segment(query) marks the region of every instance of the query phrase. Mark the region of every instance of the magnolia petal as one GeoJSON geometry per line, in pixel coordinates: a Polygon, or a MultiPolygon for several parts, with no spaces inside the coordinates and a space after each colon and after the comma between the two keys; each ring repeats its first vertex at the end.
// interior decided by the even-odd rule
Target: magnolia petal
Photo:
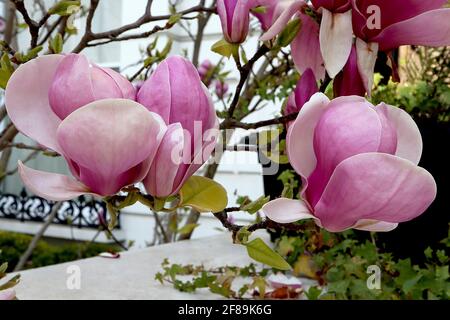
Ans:
{"type": "Polygon", "coordinates": [[[314,150],[314,144],[313,144],[315,128],[320,118],[327,108],[330,101],[323,93],[314,94],[309,101],[305,103],[296,119],[292,124],[289,129],[286,140],[286,144],[290,163],[298,174],[303,177],[308,177],[314,170],[317,162],[314,150]]]}
{"type": "Polygon", "coordinates": [[[157,153],[151,166],[147,176],[143,182],[148,193],[157,197],[166,197],[172,194],[174,191],[175,178],[179,168],[183,160],[182,155],[185,142],[183,131],[183,129],[179,123],[169,126],[159,147],[157,153]]]}
{"type": "Polygon", "coordinates": [[[249,13],[250,8],[247,0],[237,0],[232,17],[231,32],[231,36],[229,40],[233,43],[240,43],[244,42],[248,34],[249,28],[249,13]]]}
{"type": "Polygon", "coordinates": [[[379,232],[388,232],[393,230],[398,227],[398,223],[391,223],[387,222],[368,219],[361,219],[353,226],[350,228],[364,231],[379,232]]]}
{"type": "Polygon", "coordinates": [[[450,8],[439,9],[426,12],[407,20],[396,23],[384,29],[379,35],[371,40],[380,44],[380,50],[385,51],[396,48],[403,45],[439,46],[446,46],[450,45],[450,24],[447,22],[450,21],[450,8]]]}
{"type": "MultiPolygon", "coordinates": [[[[221,23],[223,32],[225,37],[229,37],[228,32],[229,29],[228,28],[229,23],[228,20],[228,12],[226,4],[225,5],[226,1],[222,0],[218,0],[220,1],[217,1],[217,12],[220,18],[221,23]]],[[[232,27],[231,25],[230,28],[232,27]]]]}
{"type": "Polygon", "coordinates": [[[278,0],[252,0],[254,1],[250,1],[250,8],[253,9],[257,7],[264,7],[266,12],[262,13],[257,13],[251,10],[250,12],[260,21],[263,30],[266,31],[272,24],[273,19],[278,5],[278,0]]]}
{"type": "Polygon", "coordinates": [[[292,57],[298,72],[303,73],[310,68],[313,71],[317,80],[322,80],[325,76],[325,66],[320,47],[319,34],[319,25],[310,17],[304,14],[298,14],[302,22],[302,26],[300,31],[294,39],[291,44],[292,57]]]}
{"type": "Polygon", "coordinates": [[[147,80],[139,91],[137,101],[143,105],[148,109],[161,115],[166,124],[170,124],[179,122],[184,129],[188,130],[193,138],[200,131],[202,132],[214,126],[217,118],[211,96],[209,92],[203,84],[196,68],[186,59],[180,56],[173,56],[160,63],[151,77],[147,80]]]}
{"type": "Polygon", "coordinates": [[[295,277],[288,277],[284,274],[282,273],[278,273],[276,274],[271,274],[268,278],[267,276],[266,281],[274,288],[280,288],[287,287],[293,289],[298,289],[302,287],[302,283],[301,280],[295,277]]]}
{"type": "Polygon", "coordinates": [[[410,115],[405,111],[397,107],[382,103],[376,107],[376,108],[381,110],[392,125],[392,127],[396,129],[397,135],[397,146],[395,154],[397,156],[409,160],[417,165],[419,162],[422,154],[423,144],[421,134],[417,125],[410,115]]]}
{"type": "Polygon", "coordinates": [[[136,89],[131,82],[119,73],[109,68],[100,68],[105,72],[114,80],[116,84],[120,89],[122,93],[122,98],[126,99],[135,100],[136,98],[136,89]]]}
{"type": "Polygon", "coordinates": [[[311,219],[318,220],[314,215],[312,215],[307,205],[301,200],[297,200],[285,198],[279,198],[265,204],[261,210],[265,215],[267,217],[271,220],[282,224],[295,222],[301,220],[307,219],[311,219]]]}
{"type": "Polygon", "coordinates": [[[359,72],[357,64],[357,59],[356,48],[353,44],[349,58],[346,64],[343,69],[336,77],[333,82],[334,97],[355,95],[361,96],[365,96],[366,91],[359,72]]]}
{"type": "Polygon", "coordinates": [[[374,77],[374,71],[377,58],[378,54],[378,50],[379,44],[374,42],[368,43],[358,38],[356,39],[357,61],[358,69],[360,73],[364,86],[370,97],[373,85],[374,77]]]}
{"type": "Polygon", "coordinates": [[[361,153],[370,152],[378,152],[382,141],[382,124],[377,113],[369,102],[365,98],[354,96],[337,98],[331,101],[327,109],[322,115],[315,128],[314,142],[314,150],[317,160],[317,166],[308,178],[308,188],[305,189],[308,201],[313,208],[315,206],[327,184],[337,165],[347,158],[361,153]]]}
{"type": "Polygon", "coordinates": [[[89,190],[89,188],[82,183],[70,177],[65,175],[41,171],[32,169],[26,166],[20,161],[18,161],[18,172],[25,186],[35,194],[48,200],[59,201],[69,200],[84,194],[96,195],[89,190]]]}
{"type": "Polygon", "coordinates": [[[411,220],[423,213],[434,200],[436,196],[436,184],[431,174],[424,169],[415,165],[410,161],[392,155],[380,153],[365,153],[348,158],[338,165],[320,199],[315,208],[315,215],[319,218],[326,229],[334,232],[338,232],[350,228],[362,219],[377,220],[392,223],[397,223],[411,220]]]}
{"type": "Polygon", "coordinates": [[[319,88],[316,81],[314,73],[309,67],[301,76],[301,79],[299,80],[295,89],[295,102],[300,109],[315,93],[319,92],[319,88]]]}
{"type": "Polygon", "coordinates": [[[300,9],[305,3],[303,0],[295,0],[290,3],[274,22],[270,28],[261,36],[260,41],[267,41],[272,39],[276,36],[283,31],[289,21],[300,9]]]}
{"type": "Polygon", "coordinates": [[[176,179],[176,192],[178,192],[186,181],[190,177],[208,160],[216,146],[217,140],[220,134],[218,118],[214,127],[204,132],[202,137],[202,141],[198,141],[198,143],[201,143],[201,149],[196,152],[192,159],[190,163],[184,164],[183,163],[183,167],[178,172],[176,179]]]}
{"type": "MultiPolygon", "coordinates": [[[[58,141],[67,157],[74,161],[80,168],[80,179],[95,192],[104,195],[114,194],[123,187],[122,182],[133,180],[129,175],[120,176],[124,173],[140,164],[155,153],[161,140],[161,134],[166,128],[162,120],[157,114],[150,112],[143,106],[133,101],[124,99],[105,99],[93,102],[73,112],[62,122],[57,132],[58,141]]],[[[141,174],[140,170],[133,171],[136,174],[141,174]]]]}
{"type": "Polygon", "coordinates": [[[320,28],[320,48],[325,63],[325,67],[330,77],[333,78],[340,72],[345,65],[349,57],[351,51],[353,39],[352,26],[352,15],[351,10],[344,13],[333,13],[324,8],[323,7],[322,20],[320,28]]]}
{"type": "Polygon", "coordinates": [[[5,105],[9,116],[11,120],[20,132],[34,140],[40,144],[61,154],[61,150],[56,140],[56,131],[61,121],[58,117],[52,110],[49,103],[48,92],[53,81],[53,77],[59,64],[65,56],[56,55],[47,55],[33,59],[25,64],[20,65],[12,75],[8,82],[5,93],[5,105]]]}
{"type": "Polygon", "coordinates": [[[101,69],[95,66],[91,66],[87,58],[81,54],[67,54],[59,64],[57,69],[54,75],[52,83],[48,91],[50,105],[53,111],[62,120],[75,110],[97,99],[108,97],[112,94],[112,97],[118,97],[120,91],[109,76],[101,69]]]}

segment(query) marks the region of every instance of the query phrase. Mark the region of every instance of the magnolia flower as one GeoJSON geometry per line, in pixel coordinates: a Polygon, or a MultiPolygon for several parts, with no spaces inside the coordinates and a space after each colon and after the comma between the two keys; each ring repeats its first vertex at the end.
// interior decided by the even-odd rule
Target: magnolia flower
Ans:
{"type": "Polygon", "coordinates": [[[206,86],[209,86],[211,82],[211,72],[215,67],[210,60],[207,59],[203,61],[197,69],[201,79],[203,83],[205,83],[206,86]]]}
{"type": "Polygon", "coordinates": [[[319,33],[319,24],[311,17],[303,13],[301,9],[307,5],[304,1],[288,0],[290,1],[280,1],[276,7],[272,25],[261,38],[262,42],[272,39],[284,29],[291,18],[294,17],[301,20],[301,28],[291,44],[292,57],[297,70],[302,73],[311,68],[317,80],[325,79],[325,66],[321,51],[319,33]]]}
{"type": "Polygon", "coordinates": [[[283,112],[285,116],[286,115],[300,111],[304,104],[309,101],[312,96],[319,91],[315,77],[313,72],[311,69],[307,69],[302,75],[298,81],[296,87],[292,93],[289,97],[285,108],[283,112]]]}
{"type": "Polygon", "coordinates": [[[215,92],[217,96],[219,99],[223,99],[229,89],[229,85],[221,80],[217,80],[215,83],[215,92]]]}
{"type": "Polygon", "coordinates": [[[244,42],[248,34],[249,28],[249,18],[250,8],[248,0],[217,0],[217,10],[221,21],[223,33],[226,41],[230,43],[234,43],[238,44],[244,42]]]}
{"type": "Polygon", "coordinates": [[[310,218],[315,220],[316,224],[332,232],[338,232],[351,228],[373,231],[388,231],[394,229],[399,223],[413,219],[423,213],[436,197],[436,185],[432,176],[424,169],[417,166],[422,153],[422,142],[420,132],[411,117],[401,109],[387,105],[383,103],[375,107],[361,97],[354,96],[342,97],[330,101],[324,94],[318,92],[302,108],[297,118],[288,131],[287,140],[287,149],[290,161],[293,167],[302,178],[304,187],[301,192],[301,200],[280,198],[266,204],[262,210],[271,219],[280,223],[288,223],[310,218]]]}
{"type": "Polygon", "coordinates": [[[450,8],[442,8],[448,0],[412,0],[392,1],[376,0],[372,1],[352,0],[353,24],[353,30],[357,37],[356,44],[358,60],[358,67],[366,89],[370,93],[373,83],[373,74],[378,50],[388,52],[403,45],[443,46],[450,45],[450,8]]]}
{"type": "Polygon", "coordinates": [[[86,64],[86,59],[79,55],[47,55],[32,60],[22,65],[14,72],[7,85],[5,95],[7,112],[11,120],[20,132],[47,148],[55,151],[65,158],[74,177],[31,169],[19,162],[19,173],[25,185],[38,196],[57,201],[71,199],[83,194],[106,196],[115,194],[123,187],[141,181],[146,175],[166,127],[159,115],[148,111],[144,106],[122,97],[134,97],[134,88],[127,80],[111,70],[103,69],[86,64]]]}
{"type": "Polygon", "coordinates": [[[351,53],[347,62],[343,69],[336,77],[333,82],[334,96],[336,97],[353,95],[364,96],[366,92],[362,79],[359,72],[357,64],[357,59],[356,48],[353,44],[351,53]]]}
{"type": "Polygon", "coordinates": [[[218,121],[210,94],[200,78],[197,70],[189,61],[179,56],[173,56],[161,63],[152,75],[144,84],[137,96],[138,102],[145,106],[151,111],[158,113],[167,125],[168,129],[162,141],[149,172],[143,182],[146,189],[150,194],[159,197],[165,197],[177,193],[185,181],[208,159],[214,148],[218,130],[218,121]]]}
{"type": "Polygon", "coordinates": [[[294,0],[285,5],[285,9],[267,32],[263,36],[261,40],[265,41],[271,39],[282,31],[290,19],[294,16],[298,17],[303,21],[302,28],[294,41],[292,49],[294,60],[297,60],[296,64],[301,72],[306,68],[311,67],[315,72],[317,79],[321,79],[325,76],[317,64],[323,62],[330,77],[334,78],[337,74],[344,66],[350,53],[352,41],[352,22],[351,7],[348,0],[342,0],[338,1],[330,0],[313,0],[312,3],[315,9],[322,13],[320,28],[312,19],[301,12],[302,8],[307,7],[306,2],[301,0],[294,0]],[[317,62],[307,61],[310,64],[303,68],[301,64],[302,59],[315,59],[317,62]],[[319,61],[318,51],[321,53],[320,58],[324,61],[319,61]]]}

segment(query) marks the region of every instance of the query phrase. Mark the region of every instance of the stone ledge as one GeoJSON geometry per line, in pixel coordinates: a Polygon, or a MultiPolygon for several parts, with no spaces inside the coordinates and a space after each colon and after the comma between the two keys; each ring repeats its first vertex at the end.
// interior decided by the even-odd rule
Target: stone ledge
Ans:
{"type": "MultiPolygon", "coordinates": [[[[22,300],[34,299],[43,300],[76,300],[121,299],[185,299],[189,300],[216,299],[221,297],[202,290],[194,294],[180,292],[167,285],[162,285],[154,280],[154,275],[161,270],[161,262],[167,257],[172,263],[195,264],[203,264],[207,267],[215,267],[229,265],[246,266],[252,261],[247,255],[245,247],[232,244],[230,233],[222,235],[141,249],[121,253],[121,257],[117,259],[112,259],[97,257],[20,272],[22,278],[16,289],[18,298],[22,300]],[[72,290],[68,289],[66,284],[69,276],[68,270],[69,266],[78,266],[81,273],[81,288],[72,290]]],[[[267,240],[267,235],[263,232],[258,232],[254,234],[267,240]]]]}

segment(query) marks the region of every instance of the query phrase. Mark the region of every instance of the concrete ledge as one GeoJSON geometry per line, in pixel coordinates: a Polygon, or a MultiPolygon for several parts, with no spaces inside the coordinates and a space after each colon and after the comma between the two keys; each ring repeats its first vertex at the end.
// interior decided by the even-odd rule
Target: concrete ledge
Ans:
{"type": "MultiPolygon", "coordinates": [[[[45,300],[49,299],[62,300],[143,299],[219,299],[220,296],[210,294],[206,289],[193,294],[179,292],[170,286],[162,285],[154,280],[154,275],[161,270],[161,262],[168,257],[172,263],[197,264],[203,264],[207,267],[215,267],[229,265],[245,266],[253,261],[247,256],[245,247],[232,244],[230,234],[222,235],[141,249],[122,253],[120,259],[112,259],[97,257],[46,267],[29,270],[21,272],[21,282],[16,288],[18,298],[22,300],[34,299],[45,300]],[[79,272],[81,281],[80,289],[69,289],[67,284],[74,271],[79,272]]],[[[259,233],[257,235],[267,238],[265,233],[259,233]]]]}

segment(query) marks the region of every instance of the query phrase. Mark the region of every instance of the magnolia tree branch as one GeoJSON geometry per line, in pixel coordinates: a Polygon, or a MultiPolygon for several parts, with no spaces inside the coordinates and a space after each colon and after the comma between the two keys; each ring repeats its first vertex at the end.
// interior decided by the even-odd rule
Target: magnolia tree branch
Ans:
{"type": "MultiPolygon", "coordinates": [[[[91,0],[90,8],[88,13],[85,32],[82,38],[76,47],[71,51],[74,53],[78,53],[87,47],[92,46],[91,42],[99,40],[108,40],[108,42],[102,42],[102,44],[114,41],[123,41],[133,39],[144,38],[158,31],[164,30],[168,28],[168,26],[164,27],[158,27],[162,30],[157,30],[154,32],[150,31],[147,33],[131,36],[123,36],[121,39],[119,36],[128,31],[135,30],[148,23],[153,22],[168,20],[173,16],[171,15],[165,15],[153,16],[151,13],[151,9],[152,1],[148,1],[145,12],[142,16],[132,23],[123,26],[109,31],[96,33],[92,32],[92,21],[99,2],[99,0],[91,0]],[[118,40],[112,40],[114,39],[120,39],[118,40]]],[[[216,12],[215,7],[209,8],[199,5],[187,9],[179,12],[182,17],[189,14],[203,12],[216,12]]]]}
{"type": "Polygon", "coordinates": [[[23,18],[25,23],[28,25],[29,31],[31,37],[30,46],[32,48],[36,47],[38,41],[40,28],[45,25],[50,16],[49,12],[45,12],[42,18],[38,21],[33,20],[30,16],[26,8],[23,0],[11,0],[14,4],[18,12],[19,11],[23,18]]]}

